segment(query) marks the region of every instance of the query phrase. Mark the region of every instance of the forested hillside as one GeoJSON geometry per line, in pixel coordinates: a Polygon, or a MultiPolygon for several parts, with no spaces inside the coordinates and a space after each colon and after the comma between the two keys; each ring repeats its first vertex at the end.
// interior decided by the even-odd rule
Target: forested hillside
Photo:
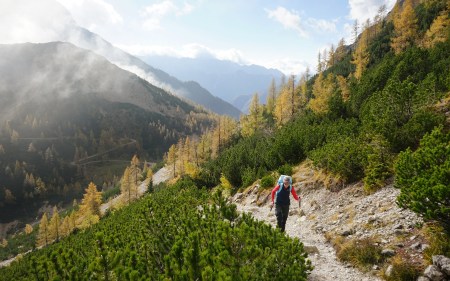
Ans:
{"type": "Polygon", "coordinates": [[[116,186],[124,168],[134,154],[138,154],[142,160],[153,162],[161,160],[164,152],[181,137],[204,132],[213,124],[215,117],[150,84],[134,75],[119,68],[100,56],[66,43],[50,43],[46,44],[25,44],[0,46],[0,86],[0,103],[2,104],[0,138],[0,223],[6,223],[18,218],[28,220],[36,218],[38,209],[45,203],[55,205],[62,202],[71,203],[74,198],[80,199],[83,189],[92,180],[104,191],[116,186]]]}

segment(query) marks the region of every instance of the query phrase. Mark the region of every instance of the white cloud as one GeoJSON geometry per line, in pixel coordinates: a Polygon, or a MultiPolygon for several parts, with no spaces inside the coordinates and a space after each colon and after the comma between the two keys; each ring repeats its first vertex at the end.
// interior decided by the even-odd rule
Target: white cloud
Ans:
{"type": "Polygon", "coordinates": [[[164,46],[150,45],[119,45],[118,47],[134,55],[139,56],[153,55],[162,56],[180,57],[193,58],[215,58],[221,60],[227,60],[235,62],[241,64],[248,64],[248,61],[244,58],[244,54],[240,50],[232,48],[233,49],[212,49],[206,46],[195,43],[194,43],[181,46],[178,48],[164,46]]]}
{"type": "Polygon", "coordinates": [[[267,14],[269,18],[269,19],[273,19],[278,22],[282,24],[286,29],[292,29],[296,31],[299,35],[303,37],[307,37],[307,33],[304,29],[301,24],[301,19],[297,11],[290,11],[283,7],[278,7],[274,10],[272,10],[266,9],[267,14]]]}
{"type": "Polygon", "coordinates": [[[307,20],[307,24],[313,28],[319,31],[326,32],[335,32],[336,30],[336,21],[329,21],[322,19],[318,19],[310,18],[307,20]]]}
{"type": "Polygon", "coordinates": [[[186,15],[190,13],[194,10],[194,6],[190,5],[191,4],[185,3],[182,7],[176,6],[173,2],[169,0],[165,0],[165,1],[151,5],[145,7],[141,13],[141,16],[144,18],[143,23],[143,27],[148,30],[154,30],[161,29],[161,20],[165,17],[169,15],[175,14],[177,16],[181,16],[186,15]]]}
{"type": "Polygon", "coordinates": [[[260,62],[259,64],[264,66],[268,68],[274,68],[279,70],[285,74],[286,75],[298,75],[304,73],[309,65],[306,61],[302,60],[295,59],[289,58],[284,58],[280,59],[268,62],[260,62]]]}
{"type": "Polygon", "coordinates": [[[350,8],[349,18],[353,20],[357,20],[360,24],[364,23],[368,19],[373,19],[377,13],[379,8],[383,5],[386,5],[387,11],[391,10],[397,0],[348,0],[350,8]]]}
{"type": "Polygon", "coordinates": [[[123,23],[123,19],[122,17],[111,4],[108,3],[103,0],[56,0],[69,10],[76,22],[81,26],[93,31],[100,25],[114,25],[123,23]]]}

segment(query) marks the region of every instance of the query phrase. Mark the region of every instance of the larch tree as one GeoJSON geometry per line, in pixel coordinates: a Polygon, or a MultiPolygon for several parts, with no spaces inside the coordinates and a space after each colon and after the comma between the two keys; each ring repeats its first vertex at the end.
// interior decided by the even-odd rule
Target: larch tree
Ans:
{"type": "Polygon", "coordinates": [[[183,163],[184,155],[184,143],[183,139],[179,139],[177,143],[177,159],[176,163],[178,167],[177,166],[178,174],[180,175],[184,174],[184,161],[183,163]]]}
{"type": "Polygon", "coordinates": [[[412,5],[411,0],[406,0],[403,4],[403,8],[398,15],[394,15],[394,19],[393,19],[395,35],[391,39],[391,46],[395,53],[395,54],[399,54],[407,48],[413,45],[416,40],[416,35],[418,28],[417,23],[417,19],[412,5]]]}
{"type": "Polygon", "coordinates": [[[346,53],[345,40],[344,38],[341,38],[340,41],[339,41],[335,51],[334,58],[335,63],[342,61],[345,56],[346,53]]]}
{"type": "Polygon", "coordinates": [[[50,242],[49,237],[49,225],[48,218],[46,213],[44,213],[40,221],[39,228],[39,230],[36,241],[36,246],[38,247],[43,246],[47,246],[49,243],[50,242]]]}
{"type": "Polygon", "coordinates": [[[352,30],[352,38],[354,43],[356,43],[356,42],[358,38],[359,30],[359,24],[357,18],[354,22],[352,30]]]}
{"type": "Polygon", "coordinates": [[[427,48],[429,48],[433,47],[436,43],[440,42],[444,42],[448,37],[450,24],[450,19],[448,15],[448,11],[444,10],[433,22],[432,24],[425,34],[422,45],[427,48]]]}
{"type": "Polygon", "coordinates": [[[49,227],[49,237],[50,241],[55,241],[53,240],[59,241],[60,237],[60,217],[56,206],[54,206],[52,216],[50,220],[49,227]]]}
{"type": "Polygon", "coordinates": [[[335,64],[336,60],[336,51],[334,45],[335,44],[332,44],[329,51],[328,56],[328,58],[327,63],[328,67],[332,67],[335,64]]]}
{"type": "Polygon", "coordinates": [[[98,221],[100,217],[101,213],[100,214],[100,209],[102,198],[101,192],[98,191],[96,185],[91,182],[85,190],[79,210],[81,214],[84,218],[84,222],[90,225],[98,221]]]}
{"type": "Polygon", "coordinates": [[[251,136],[258,132],[262,130],[264,122],[263,117],[263,108],[259,101],[259,97],[257,93],[255,93],[252,98],[249,108],[249,114],[244,116],[241,119],[241,132],[243,136],[251,136]]]}
{"type": "Polygon", "coordinates": [[[299,88],[300,98],[299,96],[300,105],[303,109],[305,107],[309,100],[308,93],[308,83],[307,85],[308,79],[308,73],[309,69],[307,69],[307,71],[301,75],[299,83],[299,88]]]}
{"type": "Polygon", "coordinates": [[[132,187],[133,183],[131,174],[130,169],[129,167],[126,167],[123,175],[121,180],[121,184],[120,188],[121,190],[121,194],[123,194],[123,196],[127,198],[128,205],[131,201],[132,191],[132,187]]]}
{"type": "Polygon", "coordinates": [[[265,108],[268,115],[273,115],[274,110],[275,106],[275,102],[277,97],[276,85],[275,80],[276,79],[272,78],[268,91],[267,99],[266,102],[266,106],[265,108]]]}
{"type": "Polygon", "coordinates": [[[357,45],[353,54],[353,58],[352,62],[355,66],[355,70],[354,74],[355,78],[359,80],[362,76],[362,75],[366,68],[369,62],[369,54],[367,50],[368,40],[367,38],[369,29],[365,29],[362,33],[360,40],[357,43],[357,45]]]}
{"type": "Polygon", "coordinates": [[[175,144],[170,147],[168,152],[167,155],[167,163],[170,165],[172,165],[173,172],[173,176],[175,179],[176,175],[176,170],[177,152],[177,148],[175,144]]]}
{"type": "Polygon", "coordinates": [[[24,230],[27,235],[32,233],[33,232],[33,228],[30,224],[26,224],[25,228],[24,230]]]}
{"type": "Polygon", "coordinates": [[[60,233],[61,237],[65,237],[69,235],[71,231],[70,224],[70,218],[69,216],[65,216],[61,224],[60,231],[60,233]]]}
{"type": "Polygon", "coordinates": [[[337,82],[341,91],[342,98],[345,102],[346,101],[349,99],[351,91],[349,86],[346,78],[340,75],[338,75],[337,77],[336,75],[337,82]]]}
{"type": "Polygon", "coordinates": [[[136,199],[138,196],[138,181],[140,173],[141,173],[139,157],[138,159],[137,155],[134,155],[132,158],[129,169],[130,169],[130,175],[132,182],[130,189],[136,199]]]}
{"type": "Polygon", "coordinates": [[[328,112],[328,103],[331,97],[336,90],[337,86],[336,80],[335,76],[330,72],[325,78],[323,74],[324,73],[320,73],[315,82],[313,86],[313,92],[314,98],[310,100],[309,106],[314,112],[319,113],[324,113],[328,112]]]}

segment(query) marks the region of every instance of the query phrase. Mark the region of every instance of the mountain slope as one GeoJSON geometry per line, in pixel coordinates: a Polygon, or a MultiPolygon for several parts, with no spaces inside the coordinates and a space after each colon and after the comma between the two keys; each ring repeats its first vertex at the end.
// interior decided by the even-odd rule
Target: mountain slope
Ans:
{"type": "Polygon", "coordinates": [[[68,43],[0,45],[0,104],[2,104],[0,138],[0,214],[0,222],[6,222],[24,216],[34,216],[41,203],[48,200],[54,205],[61,201],[67,202],[79,196],[88,181],[93,181],[107,189],[114,186],[123,172],[123,168],[135,152],[143,160],[155,161],[161,159],[165,151],[182,136],[198,134],[212,125],[212,119],[207,113],[152,85],[137,76],[114,65],[102,57],[68,43]]]}
{"type": "Polygon", "coordinates": [[[193,80],[198,82],[210,92],[214,95],[222,99],[231,103],[242,111],[247,111],[249,102],[253,94],[257,91],[260,96],[260,100],[265,101],[265,97],[270,84],[272,80],[279,81],[283,75],[280,71],[273,69],[267,69],[261,66],[255,65],[242,65],[229,61],[220,60],[213,58],[179,58],[164,56],[146,56],[142,58],[145,62],[163,70],[183,80],[193,80]]]}

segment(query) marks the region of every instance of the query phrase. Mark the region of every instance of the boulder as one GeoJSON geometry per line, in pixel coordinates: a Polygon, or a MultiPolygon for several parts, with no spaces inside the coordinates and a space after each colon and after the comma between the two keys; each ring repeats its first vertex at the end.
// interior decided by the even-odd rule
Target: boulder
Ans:
{"type": "Polygon", "coordinates": [[[450,277],[450,258],[447,257],[442,255],[437,255],[432,257],[433,265],[437,266],[439,269],[449,277],[450,277]]]}
{"type": "Polygon", "coordinates": [[[430,265],[425,269],[424,273],[424,276],[428,277],[430,280],[435,281],[443,281],[445,280],[445,276],[444,275],[439,269],[436,265],[430,265]]]}

